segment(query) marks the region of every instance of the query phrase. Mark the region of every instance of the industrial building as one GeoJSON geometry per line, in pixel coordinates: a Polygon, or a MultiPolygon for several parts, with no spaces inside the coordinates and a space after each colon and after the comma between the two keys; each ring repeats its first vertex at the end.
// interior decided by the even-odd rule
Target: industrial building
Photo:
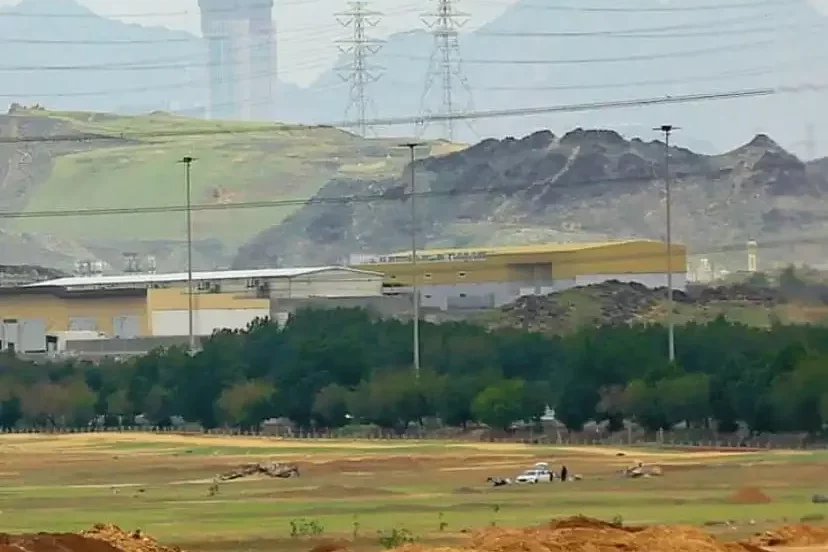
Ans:
{"type": "Polygon", "coordinates": [[[270,120],[273,114],[273,85],[276,67],[275,32],[272,18],[273,0],[199,0],[202,33],[207,45],[210,101],[209,106],[209,118],[220,118],[254,120],[270,120]]]}
{"type": "MultiPolygon", "coordinates": [[[[522,295],[545,294],[573,287],[613,280],[637,282],[653,288],[667,286],[667,252],[665,243],[651,240],[628,240],[619,242],[546,244],[505,247],[484,247],[417,251],[417,263],[412,263],[411,251],[379,256],[352,256],[350,264],[360,269],[384,273],[386,285],[412,286],[414,273],[420,290],[421,305],[442,310],[492,308],[511,302],[522,295]]],[[[671,267],[674,274],[673,285],[674,289],[684,289],[686,285],[686,247],[675,243],[671,248],[671,267]]]]}
{"type": "MultiPolygon", "coordinates": [[[[68,277],[0,290],[0,349],[22,352],[38,352],[47,350],[47,342],[58,344],[79,336],[126,340],[188,336],[189,330],[188,273],[68,277]]],[[[220,329],[242,329],[257,318],[269,317],[283,319],[306,302],[322,298],[332,299],[375,298],[382,296],[382,274],[345,267],[318,267],[235,271],[193,272],[193,322],[195,336],[207,336],[220,329]]]]}

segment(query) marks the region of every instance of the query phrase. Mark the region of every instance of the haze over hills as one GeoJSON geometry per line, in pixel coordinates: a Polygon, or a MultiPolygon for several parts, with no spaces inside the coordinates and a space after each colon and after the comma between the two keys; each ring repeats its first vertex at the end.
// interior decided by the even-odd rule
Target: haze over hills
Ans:
{"type": "MultiPolygon", "coordinates": [[[[620,99],[692,94],[713,91],[828,82],[823,43],[828,20],[805,0],[713,3],[665,3],[658,0],[631,0],[621,4],[608,0],[592,0],[585,5],[557,0],[520,0],[499,17],[470,34],[461,35],[462,72],[469,90],[456,77],[453,88],[455,109],[498,110],[518,107],[589,103],[620,99]]],[[[667,121],[686,127],[678,142],[696,148],[706,143],[705,153],[716,153],[737,146],[746,134],[765,132],[800,152],[806,123],[828,125],[828,112],[824,108],[824,93],[723,102],[649,107],[645,110],[621,110],[484,120],[455,124],[459,136],[470,143],[486,136],[524,135],[540,129],[613,128],[627,135],[650,136],[651,127],[667,121]]],[[[386,69],[383,77],[370,88],[378,116],[393,117],[419,113],[434,38],[422,30],[392,36],[371,62],[386,69]]],[[[316,109],[322,119],[337,120],[337,91],[329,89],[339,78],[331,71],[316,82],[312,99],[327,93],[328,112],[316,109]]],[[[425,106],[440,113],[440,73],[425,106]]]]}
{"type": "Polygon", "coordinates": [[[8,102],[36,103],[58,109],[133,112],[161,109],[203,109],[205,95],[206,73],[201,40],[193,35],[160,27],[150,27],[125,23],[100,17],[73,0],[25,0],[16,6],[0,8],[0,33],[4,45],[2,59],[4,82],[2,97],[8,102]]]}
{"type": "MultiPolygon", "coordinates": [[[[729,2],[721,5],[682,3],[664,4],[658,0],[632,0],[621,7],[608,0],[592,0],[585,6],[555,0],[520,0],[502,15],[472,33],[461,33],[462,72],[472,92],[471,97],[457,80],[453,88],[456,109],[482,110],[553,105],[807,83],[828,82],[822,38],[828,27],[828,20],[805,0],[764,0],[757,2],[729,2]]],[[[202,43],[194,35],[162,28],[131,25],[98,17],[72,0],[27,0],[12,9],[16,17],[0,17],[5,49],[6,99],[61,109],[135,113],[160,109],[200,115],[207,98],[206,60],[202,43]],[[34,17],[39,13],[63,14],[67,17],[34,17]],[[26,67],[53,67],[35,72],[26,67]]],[[[472,143],[485,136],[523,135],[547,127],[562,133],[571,128],[614,128],[626,135],[651,137],[650,128],[667,120],[685,127],[677,142],[709,154],[735,147],[745,135],[766,132],[790,150],[805,154],[805,124],[813,124],[816,145],[828,143],[828,112],[824,108],[824,91],[774,97],[584,113],[489,119],[456,124],[456,139],[472,143]]],[[[383,77],[368,89],[377,117],[419,116],[434,39],[422,29],[393,35],[370,63],[386,68],[383,77]]],[[[344,120],[349,91],[332,69],[307,88],[276,82],[276,118],[287,122],[324,123],[344,120]]],[[[440,111],[438,85],[424,103],[431,112],[440,111]]],[[[377,128],[381,135],[410,134],[412,127],[377,128]]],[[[430,126],[426,135],[432,137],[439,127],[430,126]]]]}
{"type": "Polygon", "coordinates": [[[397,141],[366,140],[334,128],[290,127],[259,123],[215,123],[158,113],[150,116],[127,117],[104,114],[19,109],[0,117],[0,137],[41,138],[45,141],[0,144],[0,203],[2,211],[15,213],[15,217],[3,217],[0,244],[6,263],[31,263],[71,269],[75,260],[105,260],[118,269],[122,252],[156,256],[161,272],[186,267],[185,224],[181,209],[186,200],[183,167],[178,161],[184,156],[199,152],[193,168],[192,204],[211,209],[194,212],[195,266],[206,269],[228,266],[238,246],[262,230],[278,223],[332,178],[346,174],[367,178],[382,178],[399,174],[406,161],[406,152],[394,147],[397,141]],[[64,212],[114,210],[113,214],[66,216],[64,212]],[[245,210],[221,210],[226,203],[247,203],[245,210]],[[114,139],[80,139],[89,136],[114,136],[114,139]],[[143,214],[128,215],[138,208],[143,214]],[[62,138],[78,136],[78,141],[62,138]],[[263,207],[251,208],[258,201],[263,207]]]}
{"type": "MultiPolygon", "coordinates": [[[[421,241],[424,246],[448,247],[540,241],[581,241],[638,237],[664,239],[663,171],[664,145],[660,142],[628,141],[614,131],[577,129],[559,137],[543,131],[519,139],[485,140],[465,150],[418,161],[415,165],[418,185],[421,241]]],[[[765,135],[758,135],[748,143],[723,155],[707,156],[679,148],[671,148],[675,239],[688,244],[691,255],[709,257],[722,268],[743,269],[743,256],[746,240],[759,240],[763,262],[816,261],[826,253],[828,175],[822,162],[805,164],[765,135]]],[[[242,248],[235,264],[240,267],[338,262],[352,253],[386,253],[410,248],[410,216],[408,203],[392,200],[368,203],[326,204],[322,201],[307,205],[242,248]]],[[[366,194],[393,197],[410,181],[410,166],[400,178],[379,180],[335,179],[321,189],[317,198],[366,194]]]]}
{"type": "MultiPolygon", "coordinates": [[[[676,232],[698,252],[749,239],[787,241],[823,231],[825,160],[806,164],[787,152],[805,152],[805,124],[815,129],[814,144],[828,143],[825,91],[716,102],[474,120],[455,124],[457,138],[477,145],[462,153],[420,161],[422,185],[440,196],[424,201],[425,232],[431,246],[635,236],[661,237],[662,221],[659,144],[650,143],[653,126],[668,122],[684,127],[676,134],[678,168],[676,232]],[[611,128],[615,131],[577,131],[554,139],[543,127],[560,134],[574,128],[611,128]],[[765,133],[747,145],[721,155],[708,155],[730,149],[759,132],[765,133]],[[482,140],[477,136],[527,136],[526,139],[482,140]]],[[[37,217],[43,210],[175,205],[183,201],[179,157],[192,154],[201,159],[196,169],[196,203],[294,200],[289,208],[196,214],[198,266],[285,264],[338,261],[352,252],[383,251],[408,247],[407,207],[396,203],[299,206],[306,197],[382,192],[407,183],[405,152],[394,148],[397,139],[365,140],[327,127],[258,133],[254,123],[240,123],[240,134],[153,140],[152,132],[167,129],[227,129],[229,125],[157,114],[146,117],[24,110],[0,118],[0,137],[36,137],[68,132],[143,133],[142,138],[105,142],[0,144],[0,205],[24,216],[5,222],[0,240],[8,262],[42,263],[67,268],[77,258],[101,258],[115,263],[123,250],[157,255],[160,270],[183,267],[182,218],[174,213],[129,217],[37,217]]],[[[472,94],[455,81],[455,106],[483,111],[785,85],[828,82],[823,42],[828,21],[805,0],[764,0],[720,4],[631,0],[622,6],[608,0],[590,0],[589,5],[547,0],[520,0],[499,17],[461,38],[462,73],[472,94]]],[[[5,100],[70,109],[130,113],[164,109],[200,115],[208,95],[203,42],[189,33],[122,23],[97,16],[73,0],[24,0],[18,7],[0,9],[5,100]]],[[[434,37],[421,30],[393,35],[371,62],[387,70],[369,91],[379,117],[418,115],[434,37]]],[[[342,121],[348,96],[339,76],[331,70],[309,88],[277,83],[277,116],[287,122],[342,121]]],[[[779,249],[786,260],[813,260],[824,252],[818,245],[779,249]]],[[[424,103],[433,112],[440,112],[438,85],[424,103]]],[[[406,134],[414,129],[403,126],[376,130],[383,136],[406,134]]]]}

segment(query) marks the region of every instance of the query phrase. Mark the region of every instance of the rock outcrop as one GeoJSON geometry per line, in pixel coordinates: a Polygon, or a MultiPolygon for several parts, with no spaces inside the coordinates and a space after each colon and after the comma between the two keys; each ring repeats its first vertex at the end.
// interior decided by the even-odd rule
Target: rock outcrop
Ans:
{"type": "MultiPolygon", "coordinates": [[[[577,241],[631,237],[662,238],[664,234],[664,143],[627,140],[615,131],[576,129],[558,138],[546,130],[519,139],[485,140],[462,151],[416,161],[420,242],[434,247],[538,241],[577,241]]],[[[743,146],[722,155],[706,156],[678,147],[670,147],[670,171],[673,187],[673,226],[675,238],[687,244],[694,253],[718,259],[720,268],[742,269],[743,259],[731,268],[734,246],[742,251],[747,240],[757,240],[763,247],[764,260],[805,261],[820,258],[824,245],[804,242],[801,238],[821,232],[826,219],[826,194],[828,190],[828,161],[805,163],[762,134],[743,146]]],[[[330,181],[310,203],[279,225],[264,231],[241,249],[234,263],[239,267],[340,262],[350,254],[384,252],[410,248],[410,204],[404,199],[412,171],[410,165],[399,178],[370,181],[343,179],[330,181]],[[358,198],[347,202],[335,199],[344,196],[358,198]]]]}

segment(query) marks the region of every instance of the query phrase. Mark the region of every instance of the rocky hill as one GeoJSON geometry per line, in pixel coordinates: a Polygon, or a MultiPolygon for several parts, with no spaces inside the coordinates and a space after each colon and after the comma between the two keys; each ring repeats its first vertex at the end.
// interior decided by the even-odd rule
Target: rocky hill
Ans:
{"type": "MultiPolygon", "coordinates": [[[[472,320],[494,328],[511,327],[556,334],[565,334],[586,326],[619,325],[643,322],[664,323],[668,310],[666,306],[666,289],[651,289],[639,284],[611,281],[605,283],[576,288],[543,296],[526,296],[497,310],[471,316],[472,320]]],[[[828,323],[828,295],[818,299],[810,297],[807,307],[800,298],[789,297],[777,288],[755,288],[744,284],[718,287],[698,287],[674,294],[676,323],[683,323],[691,321],[702,323],[711,321],[721,316],[732,321],[766,328],[775,322],[790,323],[828,323]]]]}
{"type": "Polygon", "coordinates": [[[182,269],[185,265],[185,220],[182,211],[163,212],[168,208],[181,208],[185,202],[184,171],[179,161],[185,154],[197,157],[192,169],[192,202],[203,209],[193,213],[195,266],[206,269],[229,266],[239,245],[291,214],[301,203],[337,175],[350,175],[356,178],[383,178],[400,173],[408,155],[391,140],[366,140],[330,127],[287,127],[270,123],[223,123],[184,118],[158,112],[144,116],[127,117],[101,113],[53,112],[14,105],[8,114],[0,115],[0,211],[14,214],[0,218],[0,253],[6,263],[40,264],[71,270],[76,259],[103,260],[120,270],[122,252],[156,256],[159,271],[182,269]],[[126,214],[65,216],[67,211],[126,209],[126,214]],[[262,208],[222,209],[225,204],[262,202],[262,208]],[[129,215],[128,210],[152,207],[160,212],[129,215]]]}
{"type": "MultiPolygon", "coordinates": [[[[663,167],[666,150],[660,141],[627,140],[614,131],[577,129],[559,137],[549,132],[538,132],[522,139],[486,140],[459,152],[416,161],[421,244],[431,246],[457,246],[634,237],[662,239],[665,226],[663,167]]],[[[693,256],[706,256],[723,268],[742,270],[746,261],[745,244],[750,238],[760,242],[762,262],[817,261],[825,254],[824,235],[828,218],[828,175],[824,161],[805,164],[766,136],[758,135],[745,145],[722,155],[709,156],[678,148],[670,148],[674,238],[687,244],[693,256]]],[[[242,247],[234,263],[240,267],[269,265],[275,262],[295,264],[336,262],[350,254],[387,252],[410,247],[410,204],[399,199],[410,179],[410,166],[398,178],[365,180],[337,178],[321,188],[315,200],[242,247]],[[325,199],[352,195],[383,196],[381,200],[330,203],[325,199]]]]}

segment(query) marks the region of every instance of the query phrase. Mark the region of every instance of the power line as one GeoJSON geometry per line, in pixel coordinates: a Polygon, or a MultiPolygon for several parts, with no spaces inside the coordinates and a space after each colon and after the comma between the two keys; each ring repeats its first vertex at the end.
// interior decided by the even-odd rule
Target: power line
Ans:
{"type": "Polygon", "coordinates": [[[732,71],[696,76],[689,76],[685,78],[663,79],[652,79],[636,81],[628,81],[609,83],[587,84],[538,85],[514,86],[490,86],[476,87],[480,90],[499,92],[530,91],[544,91],[548,90],[565,91],[592,90],[601,90],[647,86],[692,84],[692,83],[725,80],[734,78],[755,77],[769,75],[778,72],[783,72],[800,69],[804,66],[817,63],[823,63],[828,60],[828,56],[815,56],[815,57],[771,65],[760,66],[737,71],[732,71]]]}
{"type": "Polygon", "coordinates": [[[462,64],[459,45],[459,30],[468,22],[468,14],[456,11],[454,7],[455,0],[437,0],[437,7],[434,13],[423,14],[423,22],[430,29],[434,39],[434,48],[429,59],[429,66],[421,101],[421,111],[424,115],[432,112],[428,105],[428,97],[439,76],[442,97],[440,113],[444,116],[444,125],[443,138],[452,141],[454,136],[453,116],[455,108],[455,98],[453,94],[453,83],[456,79],[465,90],[468,96],[468,109],[471,109],[472,98],[471,89],[462,70],[462,64]]]}
{"type": "MultiPolygon", "coordinates": [[[[669,39],[693,37],[721,36],[724,30],[705,30],[685,32],[670,32],[656,31],[651,30],[603,31],[566,32],[485,32],[475,33],[484,36],[490,36],[520,38],[559,38],[592,37],[600,36],[614,38],[651,39],[669,39]]],[[[828,24],[827,22],[813,22],[759,27],[753,27],[734,29],[726,31],[729,36],[751,34],[771,34],[786,30],[791,31],[816,30],[825,29],[828,24]]]]}
{"type": "MultiPolygon", "coordinates": [[[[794,86],[781,86],[773,88],[756,88],[707,93],[629,99],[609,101],[479,111],[454,114],[450,116],[443,115],[378,118],[365,121],[370,126],[390,126],[420,124],[425,120],[432,122],[442,122],[448,119],[461,120],[474,120],[558,113],[567,113],[674,104],[727,100],[824,90],[828,89],[828,85],[807,83],[794,86]]],[[[68,142],[79,143],[133,140],[144,138],[168,138],[247,134],[263,134],[315,128],[351,127],[353,123],[348,120],[314,125],[295,125],[260,123],[248,123],[242,126],[232,126],[226,123],[216,124],[214,128],[109,134],[88,132],[84,133],[43,136],[17,137],[0,137],[0,144],[35,143],[55,143],[68,142]]]]}
{"type": "MultiPolygon", "coordinates": [[[[644,54],[614,57],[594,58],[531,59],[465,59],[464,64],[487,65],[575,65],[605,63],[617,63],[700,56],[754,48],[762,46],[774,46],[777,42],[773,40],[765,40],[746,43],[725,45],[714,47],[710,47],[653,54],[644,54]]],[[[405,59],[420,60],[428,59],[421,56],[394,55],[389,57],[405,59]]]]}
{"type": "MultiPolygon", "coordinates": [[[[485,36],[502,36],[537,37],[554,36],[567,37],[624,35],[634,33],[671,33],[675,31],[702,30],[707,30],[734,24],[742,24],[763,21],[778,21],[779,13],[770,12],[749,17],[741,16],[729,18],[722,18],[710,19],[700,23],[680,24],[640,27],[621,29],[614,27],[601,30],[589,31],[532,32],[522,30],[508,31],[488,31],[484,29],[476,30],[474,35],[485,36]]],[[[738,28],[733,31],[738,32],[738,28]]]]}
{"type": "MultiPolygon", "coordinates": [[[[82,12],[69,13],[67,12],[32,12],[16,10],[12,9],[8,10],[0,10],[0,17],[31,18],[68,19],[96,19],[119,18],[150,18],[184,16],[190,16],[196,13],[191,10],[183,10],[172,12],[122,12],[100,13],[84,8],[82,12]]],[[[214,8],[207,10],[210,14],[235,13],[239,10],[235,8],[214,8]]],[[[271,5],[267,2],[259,4],[252,4],[246,7],[255,8],[265,8],[271,5]]],[[[302,3],[309,2],[320,1],[318,0],[302,0],[302,3]]]]}
{"type": "Polygon", "coordinates": [[[352,35],[350,39],[337,41],[340,51],[344,54],[352,56],[350,62],[337,68],[341,78],[350,85],[349,103],[344,116],[348,120],[351,109],[356,108],[356,124],[357,132],[364,137],[368,134],[366,122],[369,99],[367,95],[368,85],[377,81],[381,76],[382,68],[368,63],[369,57],[378,53],[382,45],[381,41],[368,37],[366,33],[366,28],[376,27],[380,20],[381,13],[367,9],[368,3],[361,0],[349,1],[349,10],[337,13],[338,22],[343,26],[352,30],[352,35]]]}
{"type": "MultiPolygon", "coordinates": [[[[690,6],[673,6],[658,8],[595,7],[570,5],[551,5],[531,4],[522,2],[509,6],[514,9],[528,10],[610,13],[669,13],[717,11],[728,9],[751,9],[764,6],[792,7],[796,4],[783,0],[752,0],[743,2],[724,4],[713,4],[690,6]]],[[[492,5],[505,6],[503,2],[488,1],[480,0],[481,2],[492,5]]]]}
{"type": "MultiPolygon", "coordinates": [[[[346,195],[322,197],[317,196],[293,199],[253,201],[215,204],[194,204],[189,207],[192,211],[220,211],[304,206],[315,205],[332,205],[407,201],[412,195],[407,189],[406,185],[400,185],[379,193],[346,195]]],[[[0,219],[19,219],[104,216],[117,215],[138,215],[187,212],[188,205],[164,205],[137,207],[65,209],[20,212],[10,211],[0,212],[0,219]]],[[[461,197],[473,195],[505,195],[527,191],[536,185],[523,183],[518,185],[506,185],[468,188],[460,190],[433,190],[414,193],[413,197],[423,199],[461,197]]],[[[572,186],[581,187],[593,184],[603,184],[636,183],[656,181],[658,176],[646,177],[612,177],[600,179],[592,179],[573,182],[572,186]]],[[[684,177],[713,177],[716,173],[700,172],[698,173],[685,173],[684,177]]]]}

